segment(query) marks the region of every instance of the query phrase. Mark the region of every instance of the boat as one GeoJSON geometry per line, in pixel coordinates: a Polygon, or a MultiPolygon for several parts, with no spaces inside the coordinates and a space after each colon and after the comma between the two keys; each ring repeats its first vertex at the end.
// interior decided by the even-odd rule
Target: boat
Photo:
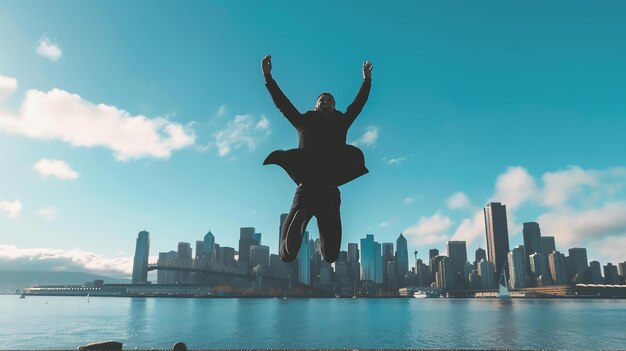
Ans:
{"type": "Polygon", "coordinates": [[[23,294],[21,294],[19,298],[21,299],[25,299],[25,295],[23,294]]]}
{"type": "Polygon", "coordinates": [[[506,265],[503,268],[502,273],[500,277],[499,284],[499,289],[497,297],[502,300],[510,300],[511,296],[507,286],[506,271],[505,269],[506,265]]]}
{"type": "Polygon", "coordinates": [[[433,298],[442,297],[440,293],[435,291],[429,290],[417,290],[413,295],[414,298],[433,298]]]}

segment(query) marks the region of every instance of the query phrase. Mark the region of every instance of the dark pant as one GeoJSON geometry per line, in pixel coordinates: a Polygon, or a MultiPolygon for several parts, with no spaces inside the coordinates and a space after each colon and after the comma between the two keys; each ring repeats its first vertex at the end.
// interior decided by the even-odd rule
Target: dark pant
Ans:
{"type": "Polygon", "coordinates": [[[340,249],[342,231],[340,213],[340,193],[339,188],[304,185],[300,184],[297,188],[290,211],[284,222],[280,236],[280,256],[284,262],[291,262],[296,258],[302,242],[302,237],[308,223],[312,217],[316,216],[320,237],[320,251],[327,262],[332,263],[337,259],[340,249]]]}

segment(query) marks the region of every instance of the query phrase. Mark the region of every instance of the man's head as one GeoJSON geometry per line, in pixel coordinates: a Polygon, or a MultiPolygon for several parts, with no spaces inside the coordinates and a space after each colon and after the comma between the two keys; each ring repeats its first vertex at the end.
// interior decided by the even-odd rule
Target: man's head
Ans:
{"type": "Polygon", "coordinates": [[[326,93],[326,92],[319,95],[315,108],[316,111],[320,111],[322,114],[326,115],[334,111],[335,111],[335,101],[333,96],[329,93],[326,93]]]}

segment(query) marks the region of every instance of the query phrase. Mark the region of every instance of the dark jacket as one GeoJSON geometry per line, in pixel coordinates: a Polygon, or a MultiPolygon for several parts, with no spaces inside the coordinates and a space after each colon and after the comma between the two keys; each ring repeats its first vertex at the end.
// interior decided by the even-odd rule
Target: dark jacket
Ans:
{"type": "Polygon", "coordinates": [[[286,97],[269,73],[265,78],[265,84],[276,106],[296,129],[298,133],[299,143],[299,148],[285,151],[280,150],[272,152],[265,160],[263,164],[275,164],[281,166],[297,184],[317,184],[327,186],[340,186],[369,172],[365,166],[363,153],[356,147],[351,145],[346,145],[346,136],[349,128],[363,108],[368,98],[371,86],[371,79],[365,79],[355,99],[345,112],[335,111],[327,116],[317,111],[311,111],[301,114],[286,97]]]}

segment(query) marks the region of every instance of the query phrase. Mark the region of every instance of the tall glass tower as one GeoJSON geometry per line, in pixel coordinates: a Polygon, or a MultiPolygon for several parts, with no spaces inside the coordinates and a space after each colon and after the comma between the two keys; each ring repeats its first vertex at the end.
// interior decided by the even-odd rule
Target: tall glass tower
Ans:
{"type": "Polygon", "coordinates": [[[145,231],[140,231],[136,240],[136,247],[133,264],[132,283],[134,284],[147,283],[147,269],[149,253],[149,232],[145,231]]]}
{"type": "Polygon", "coordinates": [[[500,276],[507,260],[507,256],[509,251],[509,242],[506,211],[506,206],[496,202],[491,202],[484,209],[484,213],[486,233],[487,248],[489,261],[493,264],[496,277],[496,281],[499,281],[500,276]]]}
{"type": "Polygon", "coordinates": [[[299,282],[303,284],[310,285],[310,268],[309,245],[309,232],[306,230],[302,239],[302,244],[300,247],[298,254],[298,278],[299,282]]]}
{"type": "Polygon", "coordinates": [[[407,245],[407,241],[403,234],[401,233],[396,241],[396,268],[395,272],[398,279],[398,283],[402,286],[404,283],[404,278],[409,270],[408,250],[407,245]]]}

